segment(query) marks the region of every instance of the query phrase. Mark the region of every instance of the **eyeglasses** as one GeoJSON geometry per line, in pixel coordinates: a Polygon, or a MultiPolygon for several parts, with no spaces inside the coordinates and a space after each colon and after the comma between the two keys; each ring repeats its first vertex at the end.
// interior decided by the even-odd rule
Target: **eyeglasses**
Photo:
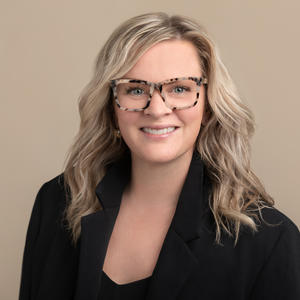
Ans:
{"type": "Polygon", "coordinates": [[[166,106],[173,110],[186,109],[195,106],[198,102],[201,84],[207,84],[207,78],[198,77],[181,77],[171,79],[156,83],[135,79],[115,79],[110,82],[112,89],[113,89],[114,99],[117,105],[121,110],[128,111],[142,111],[149,107],[152,96],[155,89],[158,90],[166,106]]]}

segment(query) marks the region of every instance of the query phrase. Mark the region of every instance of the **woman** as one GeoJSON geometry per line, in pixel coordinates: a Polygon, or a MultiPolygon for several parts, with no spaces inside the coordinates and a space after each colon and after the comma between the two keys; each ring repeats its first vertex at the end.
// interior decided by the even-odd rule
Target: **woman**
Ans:
{"type": "Polygon", "coordinates": [[[253,115],[241,101],[212,41],[202,27],[192,19],[181,16],[169,16],[164,13],[151,13],[138,16],[125,22],[114,31],[99,53],[93,78],[81,95],[79,106],[81,121],[79,132],[70,150],[64,173],[44,184],[37,194],[28,230],[24,254],[20,294],[20,299],[74,299],[78,300],[115,299],[194,299],[300,299],[300,239],[298,229],[290,219],[273,207],[274,203],[250,167],[249,140],[254,131],[253,115]]]}

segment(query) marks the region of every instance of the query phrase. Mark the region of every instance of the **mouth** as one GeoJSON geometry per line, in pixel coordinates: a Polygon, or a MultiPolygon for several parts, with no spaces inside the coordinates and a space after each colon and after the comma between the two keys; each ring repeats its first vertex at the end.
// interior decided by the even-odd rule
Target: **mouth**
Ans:
{"type": "Polygon", "coordinates": [[[162,128],[159,128],[143,127],[139,129],[145,133],[152,135],[167,135],[175,131],[175,130],[180,127],[174,126],[170,126],[162,128]]]}

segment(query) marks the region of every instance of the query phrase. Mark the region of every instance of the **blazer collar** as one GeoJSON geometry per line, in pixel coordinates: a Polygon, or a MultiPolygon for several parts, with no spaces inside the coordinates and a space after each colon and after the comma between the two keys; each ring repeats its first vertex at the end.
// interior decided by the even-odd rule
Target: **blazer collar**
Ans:
{"type": "MultiPolygon", "coordinates": [[[[188,246],[189,241],[199,238],[205,226],[206,221],[211,222],[211,217],[209,213],[208,197],[211,189],[211,185],[208,179],[206,168],[197,151],[194,151],[186,179],[183,186],[171,224],[167,233],[155,268],[153,272],[149,287],[147,300],[162,299],[168,300],[175,299],[188,276],[194,269],[197,265],[198,261],[196,255],[192,252],[188,246]]],[[[82,217],[81,224],[81,232],[80,255],[77,288],[75,295],[75,300],[81,300],[85,299],[96,300],[101,284],[101,273],[109,240],[120,208],[122,193],[130,179],[131,167],[130,155],[126,155],[125,157],[117,162],[110,165],[105,175],[96,188],[96,194],[104,210],[82,217]]]]}

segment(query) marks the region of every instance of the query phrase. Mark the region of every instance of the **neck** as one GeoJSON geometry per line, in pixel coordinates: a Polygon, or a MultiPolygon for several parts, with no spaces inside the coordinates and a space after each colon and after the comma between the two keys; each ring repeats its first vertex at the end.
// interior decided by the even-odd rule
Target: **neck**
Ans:
{"type": "Polygon", "coordinates": [[[138,158],[132,155],[131,175],[131,179],[130,183],[125,190],[123,196],[124,201],[128,206],[143,210],[144,209],[175,209],[186,177],[188,172],[193,153],[189,151],[174,160],[167,163],[152,163],[138,158]]]}

